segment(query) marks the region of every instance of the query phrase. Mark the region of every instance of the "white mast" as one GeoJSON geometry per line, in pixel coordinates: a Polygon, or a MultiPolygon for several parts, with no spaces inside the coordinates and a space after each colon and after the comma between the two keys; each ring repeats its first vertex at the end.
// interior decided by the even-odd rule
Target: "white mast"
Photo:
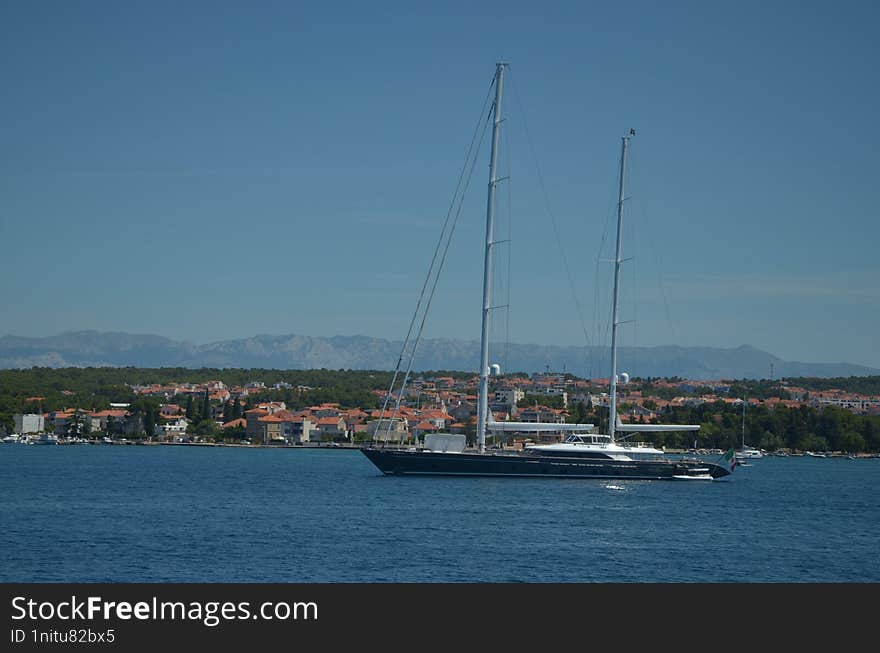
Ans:
{"type": "Polygon", "coordinates": [[[621,155],[616,250],[614,262],[615,266],[614,278],[612,322],[612,366],[610,384],[609,430],[610,440],[615,442],[615,432],[651,432],[674,431],[695,431],[700,429],[699,425],[672,424],[656,424],[618,423],[617,408],[617,329],[622,322],[618,322],[619,282],[620,267],[624,260],[621,256],[622,250],[622,238],[623,208],[625,199],[625,177],[627,154],[630,139],[635,133],[635,129],[630,129],[628,134],[622,138],[622,151],[621,155]]]}
{"type": "Polygon", "coordinates": [[[486,245],[484,261],[482,321],[481,336],[480,376],[478,398],[477,437],[479,451],[484,453],[488,410],[488,376],[489,372],[488,349],[489,318],[491,295],[492,250],[494,243],[494,215],[495,191],[498,180],[496,176],[497,158],[500,137],[501,109],[504,70],[508,64],[499,61],[496,65],[495,83],[496,85],[493,109],[493,125],[488,190],[486,229],[486,245]]]}
{"type": "Polygon", "coordinates": [[[613,443],[615,432],[642,433],[665,431],[696,431],[700,429],[700,424],[618,424],[617,409],[617,327],[624,323],[617,321],[617,305],[620,298],[620,266],[623,261],[620,255],[622,250],[623,224],[623,205],[626,189],[626,154],[630,140],[636,133],[636,129],[630,129],[628,134],[622,138],[620,157],[620,196],[617,203],[617,249],[614,255],[614,300],[611,313],[611,399],[608,412],[608,432],[613,443]]]}
{"type": "Polygon", "coordinates": [[[610,384],[609,431],[610,439],[614,443],[617,418],[617,403],[616,399],[617,381],[617,339],[619,288],[619,274],[621,265],[623,210],[625,195],[625,174],[627,150],[630,138],[635,133],[632,128],[627,136],[622,137],[622,148],[620,166],[616,252],[614,262],[614,274],[612,324],[612,337],[611,348],[612,364],[610,384]]]}

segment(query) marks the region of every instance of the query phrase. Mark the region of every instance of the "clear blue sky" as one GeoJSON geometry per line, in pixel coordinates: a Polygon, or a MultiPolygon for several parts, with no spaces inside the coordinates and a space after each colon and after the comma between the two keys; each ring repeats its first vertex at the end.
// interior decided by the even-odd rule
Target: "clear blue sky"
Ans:
{"type": "MultiPolygon", "coordinates": [[[[608,258],[611,235],[619,136],[634,126],[625,253],[636,258],[625,271],[622,318],[637,321],[624,333],[624,344],[732,347],[746,342],[790,360],[880,365],[877,326],[880,322],[880,219],[877,10],[872,2],[437,2],[7,2],[0,5],[0,243],[0,334],[44,336],[81,328],[156,334],[198,342],[268,333],[403,337],[497,59],[512,62],[507,95],[510,186],[510,341],[575,344],[606,339],[594,326],[607,318],[608,258]],[[538,183],[529,138],[544,180],[553,221],[538,183]]],[[[427,336],[478,339],[486,174],[484,149],[426,332],[427,336]]]]}

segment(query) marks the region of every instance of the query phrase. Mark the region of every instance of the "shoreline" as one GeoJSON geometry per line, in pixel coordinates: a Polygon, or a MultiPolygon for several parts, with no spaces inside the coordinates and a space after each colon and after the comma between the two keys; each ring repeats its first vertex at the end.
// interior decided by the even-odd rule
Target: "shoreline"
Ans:
{"type": "MultiPolygon", "coordinates": [[[[366,442],[357,444],[336,442],[328,443],[271,444],[235,443],[197,442],[143,441],[117,440],[110,441],[91,440],[87,441],[60,441],[53,443],[53,446],[152,446],[201,447],[224,448],[266,449],[311,449],[334,450],[358,450],[371,444],[366,442]]],[[[862,453],[850,454],[842,452],[824,452],[820,455],[816,455],[811,452],[787,452],[782,454],[768,453],[764,457],[812,457],[842,459],[869,459],[880,458],[880,454],[862,453]]],[[[691,449],[667,449],[664,453],[675,456],[699,455],[704,456],[718,455],[717,451],[695,451],[691,449]]],[[[8,442],[3,444],[13,444],[44,445],[36,442],[8,442]]],[[[475,452],[477,449],[469,448],[465,452],[475,452]]]]}

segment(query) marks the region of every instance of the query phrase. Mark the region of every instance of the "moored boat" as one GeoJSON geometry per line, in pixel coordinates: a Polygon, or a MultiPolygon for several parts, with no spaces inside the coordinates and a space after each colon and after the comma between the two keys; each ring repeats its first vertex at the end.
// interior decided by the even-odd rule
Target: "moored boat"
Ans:
{"type": "Polygon", "coordinates": [[[38,445],[56,445],[60,442],[56,435],[47,433],[43,433],[37,438],[33,440],[32,439],[32,443],[38,445]]]}
{"type": "MultiPolygon", "coordinates": [[[[661,450],[652,447],[621,444],[615,434],[619,432],[698,430],[698,425],[621,424],[617,415],[616,393],[617,383],[617,319],[620,267],[622,263],[621,248],[627,152],[634,129],[622,138],[615,266],[612,314],[612,356],[609,433],[597,434],[593,424],[560,424],[494,421],[488,407],[488,398],[490,370],[499,368],[489,365],[489,322],[491,309],[491,275],[493,246],[495,189],[500,180],[496,170],[500,137],[503,81],[507,64],[498,63],[493,81],[495,96],[491,114],[493,126],[490,157],[483,281],[483,298],[477,412],[477,451],[442,451],[429,448],[401,448],[377,444],[378,426],[375,432],[373,446],[362,448],[363,454],[385,475],[493,476],[638,479],[643,480],[710,480],[730,475],[736,463],[732,449],[716,462],[688,459],[671,459],[661,450]],[[539,432],[569,434],[564,442],[529,446],[520,451],[486,451],[486,432],[539,432]]],[[[397,418],[394,413],[387,421],[389,425],[397,418]]],[[[402,387],[397,397],[404,396],[402,387]]]]}

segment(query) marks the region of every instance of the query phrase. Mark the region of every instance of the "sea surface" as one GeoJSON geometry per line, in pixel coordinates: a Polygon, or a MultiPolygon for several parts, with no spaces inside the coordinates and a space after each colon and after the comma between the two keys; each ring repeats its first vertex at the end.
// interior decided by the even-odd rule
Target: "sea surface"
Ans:
{"type": "Polygon", "coordinates": [[[880,574],[880,459],[765,458],[736,469],[731,478],[713,482],[616,481],[560,479],[383,477],[358,450],[153,446],[28,446],[0,444],[0,581],[7,582],[680,582],[879,582],[880,574]]]}

